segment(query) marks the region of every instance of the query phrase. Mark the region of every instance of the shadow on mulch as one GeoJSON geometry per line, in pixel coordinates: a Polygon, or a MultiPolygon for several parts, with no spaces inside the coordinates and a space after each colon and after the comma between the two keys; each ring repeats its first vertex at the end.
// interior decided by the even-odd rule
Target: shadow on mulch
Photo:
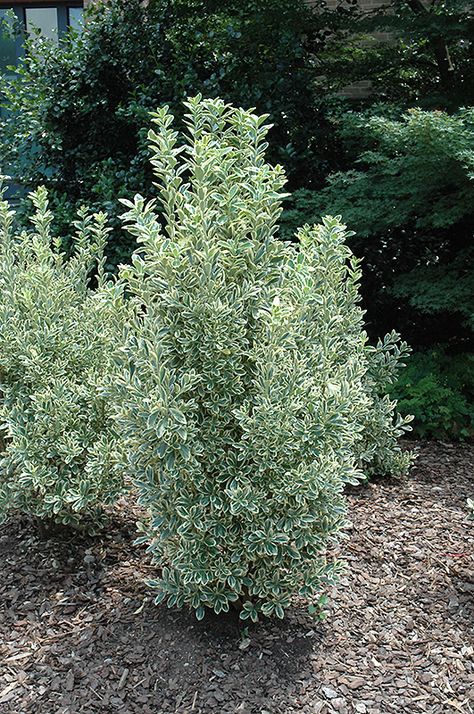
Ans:
{"type": "Polygon", "coordinates": [[[0,538],[4,578],[0,587],[0,633],[6,646],[0,648],[6,673],[11,670],[13,679],[4,686],[0,675],[0,712],[67,714],[95,712],[218,712],[261,712],[266,701],[272,712],[286,712],[295,700],[295,685],[308,671],[309,655],[322,635],[306,612],[296,609],[287,620],[246,626],[234,612],[219,617],[209,612],[200,623],[191,612],[171,610],[155,606],[142,581],[151,574],[143,549],[132,544],[127,523],[111,522],[101,539],[61,530],[45,540],[38,537],[26,522],[12,523],[0,538]],[[20,665],[20,680],[14,675],[20,665]]]}

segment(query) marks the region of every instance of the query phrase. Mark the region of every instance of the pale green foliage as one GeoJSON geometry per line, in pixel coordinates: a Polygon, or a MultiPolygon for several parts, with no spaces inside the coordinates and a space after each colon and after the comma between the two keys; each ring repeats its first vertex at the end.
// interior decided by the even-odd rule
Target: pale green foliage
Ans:
{"type": "Polygon", "coordinates": [[[3,451],[0,455],[0,517],[5,518],[9,510],[16,509],[39,518],[65,523],[77,523],[83,514],[92,515],[105,503],[111,502],[121,489],[122,480],[114,468],[113,455],[115,437],[107,403],[100,395],[101,381],[111,366],[112,350],[120,324],[122,305],[119,287],[107,284],[103,275],[103,250],[107,234],[105,214],[90,217],[85,210],[81,211],[76,226],[75,251],[68,261],[60,251],[60,241],[50,238],[51,217],[45,189],[39,189],[30,196],[36,209],[31,219],[34,229],[16,236],[14,232],[14,212],[5,201],[0,201],[0,426],[2,431],[3,451]],[[87,287],[91,270],[98,270],[99,291],[92,291],[87,287]]]}
{"type": "Polygon", "coordinates": [[[136,313],[121,355],[122,375],[116,383],[117,415],[129,460],[128,467],[150,516],[143,536],[161,573],[152,583],[169,605],[191,605],[202,618],[206,606],[218,613],[234,602],[241,608],[241,618],[257,619],[259,614],[282,616],[294,593],[318,602],[322,586],[333,579],[340,565],[325,556],[326,547],[344,524],[343,484],[358,480],[359,443],[373,398],[366,385],[367,355],[358,293],[359,267],[344,241],[346,234],[338,219],[325,218],[322,225],[300,229],[298,245],[277,240],[284,174],[265,162],[265,118],[200,96],[187,103],[187,136],[182,146],[167,107],[155,114],[156,131],[150,132],[154,168],[165,218],[164,228],[159,223],[154,203],[136,195],[134,202],[125,201],[127,228],[141,244],[130,268],[122,270],[136,313]]]}
{"type": "Polygon", "coordinates": [[[402,475],[407,472],[414,459],[413,452],[403,451],[398,444],[398,439],[411,429],[409,425],[413,418],[411,415],[403,417],[396,411],[397,402],[386,394],[387,388],[397,382],[399,369],[405,365],[403,360],[409,355],[410,349],[406,343],[400,341],[400,337],[394,330],[374,346],[368,345],[366,349],[367,357],[367,370],[364,381],[367,395],[370,400],[370,407],[364,420],[363,436],[357,447],[357,454],[361,467],[366,475],[402,475]]]}

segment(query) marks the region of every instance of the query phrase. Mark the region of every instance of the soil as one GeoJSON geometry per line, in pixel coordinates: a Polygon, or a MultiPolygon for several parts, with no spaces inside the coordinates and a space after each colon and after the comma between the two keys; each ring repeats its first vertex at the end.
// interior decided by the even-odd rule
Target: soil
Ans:
{"type": "Polygon", "coordinates": [[[340,547],[348,570],[331,594],[326,620],[316,622],[298,602],[283,622],[268,621],[247,628],[234,615],[197,621],[192,613],[157,606],[143,581],[154,573],[143,546],[134,545],[134,511],[125,503],[100,536],[84,537],[65,532],[43,541],[28,522],[13,519],[0,529],[0,714],[187,714],[285,714],[294,712],[311,714],[400,712],[440,714],[474,711],[474,522],[467,519],[466,498],[474,495],[474,446],[426,443],[416,445],[421,454],[410,478],[402,481],[381,479],[350,490],[348,496],[352,525],[340,547]]]}

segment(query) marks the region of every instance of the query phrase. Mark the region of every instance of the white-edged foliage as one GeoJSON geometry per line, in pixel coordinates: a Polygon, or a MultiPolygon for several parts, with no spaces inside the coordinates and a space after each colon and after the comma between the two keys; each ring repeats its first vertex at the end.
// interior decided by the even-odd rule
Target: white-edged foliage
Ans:
{"type": "Polygon", "coordinates": [[[265,163],[266,118],[199,96],[187,102],[187,133],[182,144],[167,106],[155,114],[156,131],[150,132],[155,172],[165,221],[161,227],[154,201],[124,201],[126,226],[140,244],[131,266],[121,271],[134,305],[135,316],[121,353],[122,372],[115,386],[117,413],[129,470],[151,518],[142,527],[160,576],[151,583],[168,605],[191,605],[200,618],[208,607],[219,613],[235,602],[244,618],[257,619],[259,614],[282,616],[296,593],[317,604],[322,587],[333,579],[340,566],[324,552],[345,523],[343,485],[363,477],[358,464],[374,457],[369,435],[364,445],[362,433],[374,400],[367,382],[367,352],[358,292],[359,267],[345,243],[346,230],[337,218],[325,218],[321,226],[303,226],[294,245],[279,241],[277,234],[285,177],[282,168],[265,163]]]}
{"type": "Polygon", "coordinates": [[[111,367],[112,353],[119,330],[123,307],[119,287],[105,283],[103,272],[103,252],[107,231],[105,214],[91,216],[83,209],[75,226],[74,253],[68,261],[60,251],[60,241],[51,237],[52,218],[45,189],[40,188],[31,195],[35,209],[32,219],[32,230],[14,235],[14,212],[6,201],[0,201],[0,424],[2,443],[0,458],[0,518],[4,519],[10,510],[18,510],[44,520],[52,520],[63,523],[77,523],[84,514],[91,516],[105,503],[113,501],[122,488],[122,479],[114,466],[115,440],[114,425],[107,402],[100,394],[102,380],[111,367]],[[97,271],[100,290],[93,291],[88,288],[91,271],[97,271]]]}

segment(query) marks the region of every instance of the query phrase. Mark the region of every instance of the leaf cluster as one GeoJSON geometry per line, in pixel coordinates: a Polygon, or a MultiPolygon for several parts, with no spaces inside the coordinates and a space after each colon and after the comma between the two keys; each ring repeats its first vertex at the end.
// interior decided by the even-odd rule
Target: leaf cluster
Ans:
{"type": "Polygon", "coordinates": [[[412,356],[406,368],[389,391],[392,397],[398,400],[398,408],[402,414],[414,414],[413,429],[415,434],[422,438],[449,439],[472,439],[474,432],[474,358],[472,353],[456,353],[445,346],[441,345],[428,351],[416,353],[412,356]]]}
{"type": "Polygon", "coordinates": [[[31,230],[16,232],[14,212],[6,201],[0,201],[0,438],[0,517],[4,519],[10,510],[18,510],[43,520],[69,524],[77,524],[83,515],[93,515],[106,503],[112,502],[122,490],[122,479],[114,460],[116,434],[107,401],[101,394],[102,379],[111,368],[112,349],[118,334],[123,310],[118,286],[106,285],[103,252],[108,230],[104,214],[90,215],[82,208],[75,225],[74,251],[68,260],[64,254],[59,240],[52,238],[50,229],[53,216],[49,209],[46,190],[41,188],[31,195],[34,206],[31,230]],[[89,287],[89,278],[93,270],[102,290],[93,292],[89,287]]]}

